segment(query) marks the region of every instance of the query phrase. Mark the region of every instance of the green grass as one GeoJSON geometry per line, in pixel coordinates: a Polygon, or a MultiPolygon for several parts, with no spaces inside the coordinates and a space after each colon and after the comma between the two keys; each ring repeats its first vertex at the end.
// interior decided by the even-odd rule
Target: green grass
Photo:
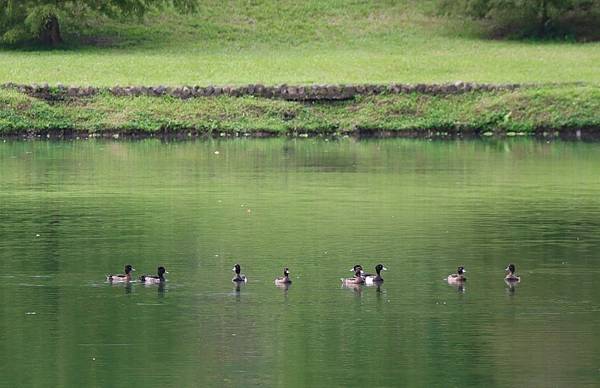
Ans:
{"type": "Polygon", "coordinates": [[[600,85],[600,44],[551,43],[479,40],[476,33],[461,33],[460,27],[436,16],[434,2],[430,0],[378,1],[334,0],[280,1],[203,0],[199,14],[182,16],[171,13],[149,15],[142,21],[113,21],[100,18],[92,19],[81,29],[67,24],[63,26],[70,43],[61,50],[0,49],[0,82],[68,84],[105,86],[134,84],[138,85],[231,84],[261,83],[265,84],[429,82],[455,81],[540,83],[581,81],[600,85]],[[87,45],[78,43],[91,37],[107,44],[87,45]]]}
{"type": "Polygon", "coordinates": [[[72,130],[80,134],[95,133],[171,133],[184,134],[189,131],[200,134],[238,133],[288,135],[300,133],[339,134],[363,131],[381,132],[386,131],[459,131],[467,133],[498,132],[520,132],[531,133],[549,130],[600,129],[600,88],[589,86],[554,86],[511,91],[475,92],[457,95],[437,96],[416,93],[400,95],[361,96],[352,100],[324,103],[308,103],[249,97],[210,97],[185,100],[169,97],[115,97],[105,92],[93,97],[49,103],[11,90],[0,89],[0,133],[6,135],[58,133],[62,130],[72,130]]]}

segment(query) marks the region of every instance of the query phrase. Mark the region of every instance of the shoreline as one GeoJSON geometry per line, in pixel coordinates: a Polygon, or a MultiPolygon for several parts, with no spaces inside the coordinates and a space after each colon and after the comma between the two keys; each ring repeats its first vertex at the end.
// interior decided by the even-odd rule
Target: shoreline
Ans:
{"type": "Polygon", "coordinates": [[[272,138],[309,139],[330,139],[353,138],[357,140],[380,139],[392,139],[397,138],[431,140],[457,140],[531,138],[541,140],[565,140],[600,141],[600,127],[577,129],[567,128],[556,130],[542,130],[534,132],[488,132],[480,133],[476,131],[450,131],[420,130],[402,131],[360,130],[352,132],[330,133],[326,134],[315,132],[282,133],[261,131],[251,132],[200,132],[193,130],[182,130],[178,132],[149,132],[139,131],[117,132],[110,131],[96,132],[90,132],[59,129],[52,129],[22,133],[0,133],[0,139],[5,140],[86,140],[90,139],[111,140],[139,140],[152,139],[186,141],[184,140],[217,139],[229,140],[234,139],[268,139],[272,138]]]}
{"type": "MultiPolygon", "coordinates": [[[[446,139],[525,136],[552,139],[600,140],[600,86],[584,84],[519,85],[474,85],[462,83],[453,85],[418,85],[414,87],[371,85],[320,87],[305,86],[303,90],[317,93],[298,95],[298,87],[278,87],[283,94],[260,97],[253,95],[185,96],[163,95],[120,95],[106,89],[97,89],[91,94],[80,95],[75,91],[91,89],[53,89],[47,86],[26,88],[0,87],[0,138],[39,138],[62,139],[87,138],[165,138],[184,139],[188,138],[283,137],[306,137],[403,138],[446,139]],[[297,91],[292,96],[288,92],[289,88],[297,91]],[[314,99],[322,90],[323,98],[314,99]]],[[[171,88],[176,94],[185,88],[171,88]]],[[[126,89],[136,93],[142,89],[126,89]]]]}

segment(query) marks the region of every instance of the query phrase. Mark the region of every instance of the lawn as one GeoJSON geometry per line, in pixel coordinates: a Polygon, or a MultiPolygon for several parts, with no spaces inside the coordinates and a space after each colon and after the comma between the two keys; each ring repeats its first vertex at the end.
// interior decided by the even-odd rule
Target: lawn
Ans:
{"type": "Polygon", "coordinates": [[[549,83],[581,82],[600,85],[600,43],[593,43],[493,41],[479,38],[473,26],[465,28],[437,15],[434,1],[322,1],[204,0],[198,15],[177,15],[170,12],[149,15],[143,20],[116,21],[99,18],[88,20],[83,27],[64,26],[68,43],[64,48],[56,50],[5,47],[0,49],[0,82],[39,83],[108,86],[118,84],[172,85],[243,84],[252,83],[275,84],[423,82],[467,81],[496,83],[549,83]]]}

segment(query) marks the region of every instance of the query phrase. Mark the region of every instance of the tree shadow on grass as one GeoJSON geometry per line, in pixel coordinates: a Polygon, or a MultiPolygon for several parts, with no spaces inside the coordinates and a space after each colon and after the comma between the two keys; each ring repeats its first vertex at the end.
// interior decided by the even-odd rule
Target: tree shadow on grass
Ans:
{"type": "Polygon", "coordinates": [[[473,18],[463,15],[445,15],[440,33],[448,38],[457,37],[480,40],[496,40],[515,41],[534,44],[547,43],[584,43],[600,41],[600,9],[594,9],[589,12],[575,11],[564,12],[549,19],[542,26],[535,15],[527,12],[511,12],[505,11],[496,13],[492,17],[478,18],[473,18]]]}
{"type": "Polygon", "coordinates": [[[6,43],[0,44],[0,51],[27,52],[45,52],[78,51],[95,51],[120,49],[124,50],[145,49],[166,47],[171,43],[167,40],[160,42],[155,42],[150,38],[145,38],[125,36],[118,34],[64,34],[62,43],[56,46],[51,46],[45,45],[33,39],[10,44],[6,43]]]}
{"type": "Polygon", "coordinates": [[[185,18],[172,14],[167,16],[151,15],[145,18],[132,18],[120,17],[112,19],[106,17],[94,16],[80,24],[76,21],[70,20],[64,21],[61,25],[62,38],[63,42],[55,46],[45,45],[33,38],[15,43],[0,43],[0,50],[7,51],[40,52],[63,51],[89,51],[124,49],[122,50],[143,49],[159,49],[180,44],[180,28],[185,28],[187,24],[185,18]]]}

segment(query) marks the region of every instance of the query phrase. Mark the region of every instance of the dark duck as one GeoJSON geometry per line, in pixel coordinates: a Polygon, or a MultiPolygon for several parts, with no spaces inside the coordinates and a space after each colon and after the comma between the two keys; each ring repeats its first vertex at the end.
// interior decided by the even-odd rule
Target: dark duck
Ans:
{"type": "Polygon", "coordinates": [[[163,266],[159,266],[157,270],[157,275],[143,275],[139,277],[139,281],[146,284],[158,284],[166,281],[165,280],[164,274],[169,274],[163,266]]]}
{"type": "Polygon", "coordinates": [[[237,283],[243,283],[247,282],[247,277],[243,274],[241,274],[241,268],[239,264],[235,264],[232,270],[233,271],[235,272],[235,276],[232,278],[232,282],[237,283]]]}
{"type": "Polygon", "coordinates": [[[375,268],[376,274],[368,274],[364,273],[361,275],[365,278],[365,282],[367,285],[371,285],[383,283],[384,280],[381,275],[381,271],[386,271],[387,269],[384,265],[380,264],[379,264],[375,266],[375,268]]]}

